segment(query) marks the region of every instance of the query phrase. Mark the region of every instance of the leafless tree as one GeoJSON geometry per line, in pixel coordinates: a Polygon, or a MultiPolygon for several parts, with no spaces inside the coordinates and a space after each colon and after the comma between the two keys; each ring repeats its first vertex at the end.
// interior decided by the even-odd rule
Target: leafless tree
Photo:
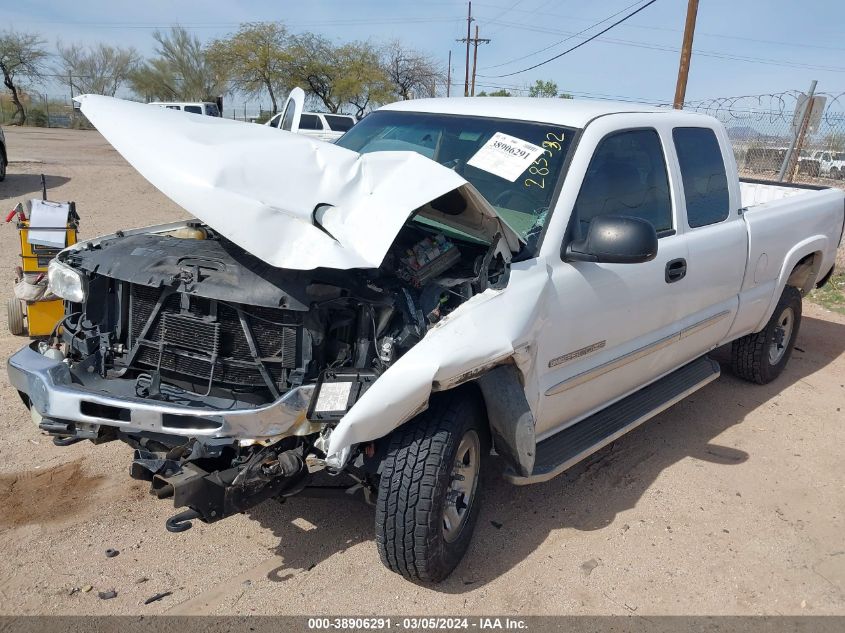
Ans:
{"type": "Polygon", "coordinates": [[[16,124],[23,125],[26,120],[26,112],[20,99],[20,92],[24,81],[38,82],[43,79],[46,59],[49,55],[44,47],[46,41],[36,34],[24,33],[9,30],[0,33],[0,71],[3,75],[4,84],[11,94],[12,101],[16,109],[13,119],[17,119],[16,124]]]}
{"type": "Polygon", "coordinates": [[[126,83],[141,61],[141,57],[134,48],[124,48],[101,44],[87,48],[77,44],[63,45],[60,41],[57,46],[60,62],[57,71],[62,82],[70,86],[71,90],[78,94],[92,93],[113,96],[126,83]]]}
{"type": "Polygon", "coordinates": [[[435,97],[437,83],[444,82],[444,73],[440,65],[427,55],[405,47],[399,40],[395,40],[384,49],[383,56],[383,65],[393,90],[401,99],[406,100],[416,97],[435,97]]]}

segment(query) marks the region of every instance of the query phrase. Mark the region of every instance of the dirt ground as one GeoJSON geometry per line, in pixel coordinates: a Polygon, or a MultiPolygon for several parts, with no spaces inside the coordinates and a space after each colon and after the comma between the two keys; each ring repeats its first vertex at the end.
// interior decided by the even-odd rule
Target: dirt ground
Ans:
{"type": "MultiPolygon", "coordinates": [[[[373,541],[373,511],[357,497],[296,497],[283,504],[268,502],[243,515],[174,535],[165,531],[164,522],[174,511],[169,501],[155,500],[143,484],[127,477],[131,449],[117,442],[96,447],[86,442],[59,449],[39,432],[0,370],[0,612],[7,614],[522,614],[845,614],[845,413],[845,317],[805,301],[803,324],[791,362],[779,381],[762,387],[741,382],[726,371],[723,377],[594,456],[588,463],[548,483],[519,489],[490,474],[480,521],[468,555],[449,580],[436,587],[419,587],[382,568],[373,541]],[[166,590],[173,594],[145,607],[144,599],[166,590]],[[118,597],[103,601],[97,593],[114,589],[118,597]],[[117,557],[105,557],[107,547],[121,551],[117,557]]],[[[82,237],[174,219],[185,215],[131,169],[95,132],[6,128],[11,162],[7,181],[0,184],[0,209],[5,213],[17,200],[38,195],[38,173],[46,174],[52,200],[76,200],[82,218],[82,237]]],[[[0,227],[0,300],[12,295],[12,270],[18,256],[17,232],[11,225],[0,227]]],[[[0,360],[27,342],[7,332],[5,310],[0,317],[0,360]]]]}

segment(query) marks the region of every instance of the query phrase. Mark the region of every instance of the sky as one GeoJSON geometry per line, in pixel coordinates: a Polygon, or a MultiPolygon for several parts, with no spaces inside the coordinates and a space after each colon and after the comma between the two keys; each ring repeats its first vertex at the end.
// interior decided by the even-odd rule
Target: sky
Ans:
{"type": "MultiPolygon", "coordinates": [[[[477,90],[523,89],[537,79],[550,80],[577,98],[610,98],[648,103],[672,103],[688,0],[658,0],[633,17],[577,50],[530,71],[517,72],[570,48],[644,4],[648,0],[476,0],[471,7],[481,37],[493,40],[479,46],[477,90]]],[[[455,40],[466,36],[467,2],[442,0],[312,0],[306,3],[263,0],[178,0],[73,0],[0,0],[0,28],[41,33],[53,51],[57,40],[87,44],[102,42],[137,48],[143,54],[153,53],[152,31],[179,23],[204,40],[227,35],[245,21],[283,21],[292,32],[313,31],[336,41],[369,40],[377,43],[397,39],[442,61],[452,52],[453,95],[463,92],[465,46],[455,40]]],[[[845,4],[840,0],[766,0],[700,0],[686,100],[806,90],[811,80],[818,79],[818,91],[832,94],[845,93],[845,4]]]]}

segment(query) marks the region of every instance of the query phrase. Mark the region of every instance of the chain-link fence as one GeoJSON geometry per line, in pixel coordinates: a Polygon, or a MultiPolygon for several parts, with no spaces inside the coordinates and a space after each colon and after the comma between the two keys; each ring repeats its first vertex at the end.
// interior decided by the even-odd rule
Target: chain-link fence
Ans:
{"type": "Polygon", "coordinates": [[[813,109],[804,120],[803,95],[799,90],[773,94],[721,98],[685,103],[685,109],[698,111],[718,118],[725,126],[732,142],[737,163],[742,176],[776,180],[783,166],[791,145],[796,141],[793,155],[783,180],[845,187],[845,93],[836,94],[817,92],[813,109]]]}

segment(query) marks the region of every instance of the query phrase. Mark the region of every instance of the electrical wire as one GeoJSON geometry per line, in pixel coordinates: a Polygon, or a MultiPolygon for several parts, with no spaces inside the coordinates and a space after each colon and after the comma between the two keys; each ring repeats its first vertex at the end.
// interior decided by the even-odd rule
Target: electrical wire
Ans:
{"type": "Polygon", "coordinates": [[[656,2],[658,0],[649,0],[648,2],[625,16],[599,32],[576,45],[544,61],[518,71],[494,76],[479,75],[489,78],[498,78],[511,76],[537,68],[557,59],[581,47],[634,16],[656,2]]]}
{"type": "Polygon", "coordinates": [[[578,32],[570,35],[564,39],[549,45],[541,49],[496,65],[489,66],[479,69],[484,71],[508,65],[539,54],[546,51],[587,32],[639,4],[642,0],[636,2],[623,8],[609,16],[599,21],[592,24],[578,32]]]}

